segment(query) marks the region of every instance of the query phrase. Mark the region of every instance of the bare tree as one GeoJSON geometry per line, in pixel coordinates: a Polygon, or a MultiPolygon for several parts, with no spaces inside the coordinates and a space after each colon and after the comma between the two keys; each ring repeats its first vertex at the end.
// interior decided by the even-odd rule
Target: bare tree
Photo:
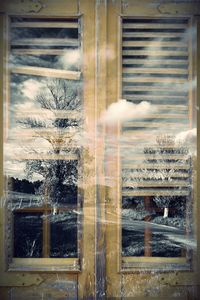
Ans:
{"type": "Polygon", "coordinates": [[[33,117],[22,118],[18,121],[23,127],[32,129],[40,139],[43,139],[47,142],[48,146],[44,153],[55,156],[55,159],[39,159],[43,149],[38,145],[37,149],[32,148],[28,148],[28,153],[34,154],[38,155],[38,159],[31,159],[26,161],[26,173],[29,179],[35,174],[41,175],[44,179],[43,183],[37,192],[44,195],[48,195],[48,201],[54,203],[63,202],[69,188],[75,191],[77,183],[77,162],[63,159],[56,159],[60,155],[78,154],[77,148],[73,144],[77,136],[80,132],[81,122],[81,117],[76,119],[69,116],[73,111],[80,112],[81,106],[81,101],[79,95],[79,82],[74,82],[62,79],[52,79],[47,81],[46,86],[38,92],[34,100],[40,108],[40,112],[39,117],[33,115],[33,117]],[[43,133],[48,129],[47,134],[43,133]]]}

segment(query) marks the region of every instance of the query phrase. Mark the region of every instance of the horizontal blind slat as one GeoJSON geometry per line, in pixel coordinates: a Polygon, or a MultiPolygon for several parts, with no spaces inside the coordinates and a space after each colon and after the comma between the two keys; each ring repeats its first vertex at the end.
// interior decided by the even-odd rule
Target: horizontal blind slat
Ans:
{"type": "Polygon", "coordinates": [[[179,187],[189,187],[190,184],[187,180],[186,182],[184,181],[179,180],[167,181],[162,180],[161,182],[157,181],[151,181],[147,182],[143,181],[142,182],[132,181],[123,182],[122,185],[122,187],[126,188],[130,188],[145,187],[179,187]]]}
{"type": "Polygon", "coordinates": [[[186,57],[188,56],[188,52],[187,51],[183,51],[163,50],[138,50],[134,49],[136,50],[123,50],[122,52],[123,56],[143,56],[141,55],[159,57],[161,56],[174,57],[186,57]]]}
{"type": "Polygon", "coordinates": [[[155,77],[151,78],[147,77],[148,78],[142,77],[126,77],[122,78],[123,83],[129,82],[136,83],[146,83],[144,82],[153,83],[151,84],[156,83],[172,83],[173,81],[173,84],[183,84],[187,82],[187,79],[185,79],[173,78],[173,80],[169,78],[164,78],[160,77],[158,78],[154,76],[155,77]]]}
{"type": "Polygon", "coordinates": [[[24,46],[30,45],[32,46],[37,45],[59,46],[77,46],[79,45],[79,41],[77,39],[63,38],[31,38],[33,39],[27,38],[23,38],[19,39],[11,40],[11,46],[24,46]]]}
{"type": "Polygon", "coordinates": [[[177,49],[181,48],[185,48],[187,47],[187,43],[183,42],[178,42],[170,41],[166,42],[162,41],[123,41],[122,45],[124,46],[122,47],[150,47],[148,48],[155,47],[177,47],[177,49]]]}
{"type": "Polygon", "coordinates": [[[65,21],[67,22],[11,22],[11,28],[78,28],[78,22],[71,22],[65,21]]]}
{"type": "Polygon", "coordinates": [[[162,60],[158,59],[154,59],[147,57],[149,58],[142,58],[144,59],[138,58],[139,59],[132,58],[134,59],[129,58],[129,59],[124,58],[123,61],[123,65],[128,64],[132,65],[136,64],[136,65],[140,64],[145,65],[142,67],[148,67],[148,65],[158,65],[158,66],[162,64],[163,65],[177,65],[177,68],[180,68],[182,66],[188,65],[188,60],[186,59],[166,59],[162,60]]]}
{"type": "Polygon", "coordinates": [[[135,196],[173,196],[189,196],[190,192],[187,190],[177,190],[172,192],[172,189],[166,190],[159,189],[161,190],[155,189],[156,190],[149,189],[151,190],[140,191],[136,190],[132,191],[122,191],[122,196],[130,196],[128,197],[135,196]]]}
{"type": "Polygon", "coordinates": [[[125,29],[187,29],[188,25],[186,24],[178,24],[174,23],[172,24],[168,24],[162,23],[164,24],[154,23],[123,23],[122,28],[125,29]]]}
{"type": "Polygon", "coordinates": [[[41,76],[45,76],[50,77],[67,79],[72,80],[79,80],[80,78],[81,73],[79,72],[62,70],[58,70],[50,68],[35,67],[23,66],[24,67],[18,66],[16,66],[11,68],[11,72],[14,73],[32,75],[41,76]]]}
{"type": "Polygon", "coordinates": [[[123,68],[123,74],[138,73],[139,73],[152,74],[150,73],[157,74],[188,74],[188,70],[185,70],[173,68],[123,68]]]}

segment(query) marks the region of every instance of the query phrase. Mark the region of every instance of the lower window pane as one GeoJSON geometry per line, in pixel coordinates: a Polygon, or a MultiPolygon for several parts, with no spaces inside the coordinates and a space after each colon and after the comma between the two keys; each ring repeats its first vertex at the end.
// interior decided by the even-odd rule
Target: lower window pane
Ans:
{"type": "Polygon", "coordinates": [[[55,257],[59,258],[64,257],[77,257],[77,215],[74,213],[68,212],[66,213],[60,213],[51,217],[50,230],[50,257],[55,257]]]}
{"type": "Polygon", "coordinates": [[[180,196],[160,197],[143,197],[123,197],[122,210],[122,256],[138,256],[171,257],[179,257],[186,256],[186,253],[190,248],[192,241],[190,233],[191,233],[191,229],[187,223],[186,225],[186,219],[190,220],[191,210],[187,197],[180,196]]]}
{"type": "Polygon", "coordinates": [[[42,257],[42,222],[43,224],[42,217],[42,213],[17,212],[14,212],[14,257],[18,257],[22,258],[31,257],[35,258],[38,257],[42,257]]]}
{"type": "Polygon", "coordinates": [[[139,231],[133,230],[129,230],[124,228],[131,228],[129,224],[126,224],[122,230],[122,255],[125,256],[144,256],[144,230],[139,231]]]}

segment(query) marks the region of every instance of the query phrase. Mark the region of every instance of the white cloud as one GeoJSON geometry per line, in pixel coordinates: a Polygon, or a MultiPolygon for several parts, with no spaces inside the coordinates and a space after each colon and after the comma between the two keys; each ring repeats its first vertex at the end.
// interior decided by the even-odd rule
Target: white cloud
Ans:
{"type": "Polygon", "coordinates": [[[66,53],[62,56],[60,57],[59,61],[65,69],[66,69],[71,66],[74,65],[78,64],[80,60],[80,52],[77,48],[77,50],[66,51],[66,53]]]}
{"type": "Polygon", "coordinates": [[[23,179],[25,175],[24,176],[25,162],[13,161],[11,161],[7,160],[6,162],[5,160],[4,167],[4,173],[7,175],[12,176],[16,178],[23,179]]]}
{"type": "Polygon", "coordinates": [[[38,81],[33,79],[29,79],[25,81],[21,84],[20,90],[22,91],[23,95],[30,99],[34,99],[40,89],[44,86],[42,82],[40,81],[38,81]]]}
{"type": "MultiPolygon", "coordinates": [[[[20,179],[28,179],[25,173],[26,163],[21,161],[12,161],[6,160],[4,164],[4,173],[8,176],[20,179]]],[[[35,173],[34,173],[31,179],[31,181],[43,180],[44,179],[42,175],[35,173]]]]}
{"type": "Polygon", "coordinates": [[[193,128],[193,129],[185,131],[183,131],[177,134],[175,138],[175,141],[181,143],[183,143],[189,145],[194,145],[196,143],[197,133],[197,128],[193,128]]]}
{"type": "Polygon", "coordinates": [[[7,160],[9,157],[13,157],[17,155],[20,155],[22,150],[22,142],[18,141],[14,140],[16,141],[10,141],[6,143],[4,143],[4,156],[7,160]]]}
{"type": "Polygon", "coordinates": [[[124,99],[122,99],[117,102],[111,104],[108,108],[102,115],[100,119],[100,123],[114,124],[118,122],[124,122],[133,119],[143,118],[146,115],[155,111],[155,108],[149,103],[145,101],[143,101],[138,104],[131,103],[124,99]]]}
{"type": "MultiPolygon", "coordinates": [[[[34,150],[34,154],[43,154],[47,152],[50,148],[50,145],[47,140],[39,138],[37,139],[33,139],[32,141],[26,140],[20,141],[22,140],[13,140],[6,143],[4,143],[4,173],[8,176],[10,176],[21,179],[27,178],[25,171],[26,165],[26,161],[18,160],[17,159],[20,155],[23,160],[23,155],[27,155],[33,153],[33,149],[34,150]]],[[[31,180],[34,181],[43,179],[43,176],[39,174],[34,173],[31,180]]]]}
{"type": "Polygon", "coordinates": [[[196,145],[197,137],[197,128],[193,128],[193,129],[185,131],[183,131],[179,133],[175,136],[175,141],[178,145],[179,144],[183,145],[189,148],[190,154],[196,155],[197,151],[197,143],[196,145]]]}

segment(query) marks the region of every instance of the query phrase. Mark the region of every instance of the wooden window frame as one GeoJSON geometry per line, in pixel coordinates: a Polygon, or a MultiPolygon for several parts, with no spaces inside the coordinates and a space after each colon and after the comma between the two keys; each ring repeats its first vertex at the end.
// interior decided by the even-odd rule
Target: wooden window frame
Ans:
{"type": "MultiPolygon", "coordinates": [[[[136,272],[148,272],[157,271],[161,272],[176,271],[193,271],[196,253],[187,255],[184,257],[167,257],[137,256],[131,256],[123,257],[122,254],[122,185],[121,173],[120,174],[119,173],[118,194],[120,204],[117,217],[118,227],[118,242],[119,246],[118,251],[118,272],[126,274],[136,272]]],[[[118,42],[118,49],[119,53],[118,58],[118,83],[119,89],[118,91],[119,99],[122,99],[122,83],[123,85],[122,76],[122,23],[123,19],[163,19],[167,18],[174,19],[187,19],[191,26],[195,26],[195,30],[197,31],[198,24],[198,20],[191,16],[183,16],[179,15],[175,16],[171,15],[163,16],[164,15],[156,16],[136,15],[130,13],[126,14],[122,14],[118,15],[118,30],[120,34],[118,42]]],[[[189,69],[190,71],[188,80],[192,80],[199,75],[196,68],[195,63],[197,63],[197,54],[199,51],[198,45],[193,46],[192,42],[194,42],[190,36],[189,47],[189,53],[188,57],[189,69]]],[[[195,112],[195,106],[197,102],[198,83],[192,92],[189,88],[188,103],[188,109],[190,125],[197,125],[197,112],[195,112]]],[[[193,235],[196,239],[196,230],[197,219],[196,215],[197,197],[197,192],[196,177],[193,180],[193,186],[191,199],[193,204],[193,222],[195,225],[193,235]]],[[[121,126],[119,123],[119,133],[121,136],[121,126]]],[[[121,165],[119,156],[119,168],[121,172],[121,165]]],[[[198,36],[197,34],[195,43],[197,44],[198,36]]],[[[198,148],[198,139],[196,145],[198,148]]]]}
{"type": "MultiPolygon", "coordinates": [[[[9,227],[9,231],[5,233],[5,245],[4,250],[6,254],[6,271],[18,271],[51,272],[58,271],[70,273],[80,273],[81,271],[82,248],[83,214],[83,191],[81,187],[82,179],[80,179],[83,175],[83,158],[82,149],[78,145],[77,148],[79,153],[78,155],[64,156],[58,158],[68,161],[73,160],[77,160],[78,164],[77,205],[76,204],[77,218],[77,257],[73,258],[51,258],[47,257],[48,245],[43,250],[43,257],[39,258],[17,258],[12,256],[13,248],[13,215],[12,211],[5,207],[5,229],[9,227]]],[[[79,80],[81,77],[81,71],[69,71],[38,67],[14,67],[9,73],[7,66],[9,52],[8,41],[5,46],[6,50],[6,64],[4,78],[4,82],[6,90],[5,96],[6,102],[6,110],[4,118],[8,125],[8,107],[10,75],[11,73],[20,74],[44,76],[55,78],[59,78],[73,80],[79,80]]],[[[8,37],[10,32],[10,20],[14,17],[20,17],[30,19],[42,19],[44,20],[53,19],[57,20],[62,19],[66,19],[62,23],[63,28],[65,28],[63,24],[69,19],[77,19],[78,39],[80,39],[80,48],[81,58],[83,55],[83,42],[80,34],[83,26],[82,15],[78,14],[78,15],[53,16],[27,15],[20,15],[12,14],[6,16],[6,37],[8,37]]],[[[27,208],[18,209],[13,211],[28,212],[40,212],[45,214],[49,211],[53,211],[50,207],[44,206],[43,207],[26,209],[27,208]]],[[[49,234],[48,234],[50,223],[43,221],[43,230],[47,231],[43,237],[42,245],[44,246],[47,240],[49,241],[49,234]]],[[[66,111],[67,117],[71,119],[75,119],[81,115],[75,111],[66,111]]],[[[75,206],[71,207],[67,206],[58,207],[58,211],[73,210],[75,206]]],[[[4,142],[7,137],[7,128],[4,128],[4,142]]],[[[40,55],[43,50],[40,50],[30,54],[40,55]]],[[[41,155],[42,159],[47,160],[49,159],[48,155],[41,155]]],[[[83,108],[84,109],[82,90],[80,94],[82,100],[83,108]]],[[[63,51],[59,51],[54,54],[59,56],[63,51]]],[[[30,159],[30,156],[24,157],[22,159],[30,159]]],[[[56,154],[54,158],[51,154],[51,159],[56,159],[56,154]]],[[[4,187],[6,186],[6,182],[4,179],[4,187]]],[[[69,27],[65,26],[68,28],[74,28],[73,26],[69,27]]],[[[26,50],[22,55],[26,54],[26,50]]],[[[34,155],[33,159],[37,159],[34,155]]],[[[18,28],[22,28],[19,25],[18,28]]],[[[48,129],[46,133],[48,135],[48,129]]],[[[46,28],[51,28],[47,26],[46,28]]]]}

